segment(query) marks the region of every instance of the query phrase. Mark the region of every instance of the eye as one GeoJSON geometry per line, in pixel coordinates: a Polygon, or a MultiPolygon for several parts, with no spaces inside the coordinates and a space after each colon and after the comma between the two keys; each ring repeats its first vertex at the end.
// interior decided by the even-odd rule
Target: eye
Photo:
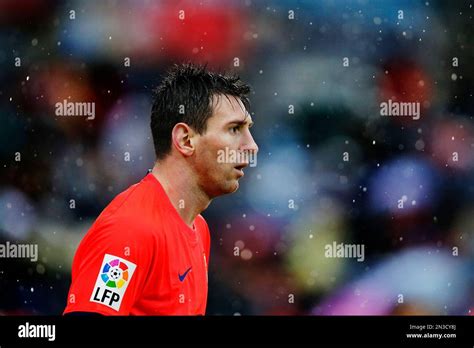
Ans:
{"type": "Polygon", "coordinates": [[[240,132],[240,126],[235,126],[230,129],[231,133],[235,133],[234,134],[238,132],[239,130],[240,132]]]}

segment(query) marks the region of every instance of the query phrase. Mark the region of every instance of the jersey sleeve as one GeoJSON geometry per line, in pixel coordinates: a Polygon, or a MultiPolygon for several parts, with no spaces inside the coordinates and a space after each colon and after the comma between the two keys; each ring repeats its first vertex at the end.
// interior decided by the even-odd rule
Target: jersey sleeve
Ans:
{"type": "Polygon", "coordinates": [[[110,223],[95,224],[80,243],[74,258],[72,270],[72,281],[68,295],[67,304],[64,314],[74,312],[93,312],[105,315],[129,315],[136,299],[140,297],[150,269],[153,256],[154,237],[145,226],[141,226],[139,222],[128,219],[123,219],[110,223]]]}

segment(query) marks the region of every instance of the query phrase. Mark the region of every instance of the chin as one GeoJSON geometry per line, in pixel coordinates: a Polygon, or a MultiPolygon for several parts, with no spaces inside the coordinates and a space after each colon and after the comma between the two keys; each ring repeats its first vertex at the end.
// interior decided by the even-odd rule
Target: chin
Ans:
{"type": "Polygon", "coordinates": [[[239,188],[239,184],[238,180],[234,180],[230,182],[226,185],[227,186],[223,188],[223,194],[228,194],[236,192],[239,188]]]}
{"type": "Polygon", "coordinates": [[[233,189],[231,192],[232,193],[236,192],[239,188],[239,183],[240,182],[236,181],[233,189]]]}
{"type": "Polygon", "coordinates": [[[225,184],[221,183],[221,185],[215,185],[214,188],[207,191],[209,196],[209,197],[213,198],[224,195],[233,193],[237,191],[239,187],[239,184],[237,180],[233,180],[233,181],[226,182],[225,184]]]}

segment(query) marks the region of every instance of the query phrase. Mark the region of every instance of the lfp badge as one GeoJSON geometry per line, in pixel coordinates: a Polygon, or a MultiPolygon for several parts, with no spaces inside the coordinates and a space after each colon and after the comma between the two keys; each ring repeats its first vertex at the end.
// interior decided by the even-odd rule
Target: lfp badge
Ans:
{"type": "Polygon", "coordinates": [[[122,258],[109,254],[105,254],[100,271],[98,275],[90,301],[100,303],[114,309],[114,310],[119,311],[126,290],[136,268],[135,264],[122,258]]]}

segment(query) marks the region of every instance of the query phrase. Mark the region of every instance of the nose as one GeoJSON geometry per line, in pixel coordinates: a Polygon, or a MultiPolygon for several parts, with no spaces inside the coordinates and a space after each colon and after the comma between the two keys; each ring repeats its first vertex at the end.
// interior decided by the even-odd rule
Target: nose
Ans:
{"type": "Polygon", "coordinates": [[[244,151],[246,151],[251,152],[255,154],[258,152],[259,148],[252,136],[250,132],[251,131],[248,131],[248,135],[245,139],[245,143],[243,145],[241,149],[244,151]]]}

